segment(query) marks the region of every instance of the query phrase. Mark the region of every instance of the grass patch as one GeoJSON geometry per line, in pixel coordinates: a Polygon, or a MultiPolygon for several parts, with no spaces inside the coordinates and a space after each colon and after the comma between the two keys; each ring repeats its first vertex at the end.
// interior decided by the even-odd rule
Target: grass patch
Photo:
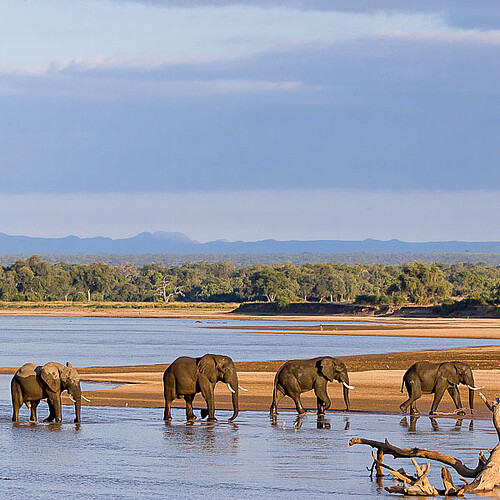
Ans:
{"type": "Polygon", "coordinates": [[[172,302],[168,303],[152,302],[54,302],[10,302],[0,301],[0,310],[29,310],[33,309],[52,310],[72,310],[76,309],[97,310],[148,310],[152,309],[171,310],[208,310],[227,311],[235,309],[239,304],[234,303],[214,302],[205,302],[201,303],[195,302],[172,302]]]}

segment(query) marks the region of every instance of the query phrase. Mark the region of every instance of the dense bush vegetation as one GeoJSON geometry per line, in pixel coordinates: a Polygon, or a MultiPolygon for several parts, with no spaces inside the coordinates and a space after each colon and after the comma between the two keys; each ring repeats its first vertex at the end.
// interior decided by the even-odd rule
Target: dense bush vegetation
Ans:
{"type": "MultiPolygon", "coordinates": [[[[248,267],[258,265],[280,265],[289,264],[298,265],[328,263],[355,265],[357,264],[370,265],[378,264],[395,266],[414,261],[421,261],[428,264],[436,262],[445,264],[468,263],[483,263],[489,266],[500,266],[500,252],[437,252],[415,253],[323,253],[305,252],[303,253],[239,254],[98,254],[45,254],[41,257],[49,263],[65,262],[75,264],[90,264],[97,261],[102,261],[115,266],[126,263],[132,263],[139,268],[151,262],[156,262],[168,267],[183,265],[188,262],[202,262],[215,263],[223,261],[231,262],[237,267],[248,267]]],[[[16,260],[25,259],[28,255],[14,255],[2,254],[0,258],[0,265],[11,266],[16,260]]]]}
{"type": "Polygon", "coordinates": [[[290,265],[256,265],[239,269],[229,262],[208,263],[203,262],[167,267],[162,264],[152,263],[139,268],[131,264],[110,265],[103,262],[84,264],[48,263],[35,255],[25,259],[17,260],[10,266],[0,268],[0,301],[52,301],[57,300],[86,301],[155,301],[168,302],[174,299],[197,302],[237,302],[263,300],[283,305],[291,301],[357,302],[363,304],[448,304],[457,299],[468,299],[467,303],[500,304],[500,267],[466,263],[447,265],[416,262],[400,266],[372,265],[309,264],[298,266],[290,265]]]}

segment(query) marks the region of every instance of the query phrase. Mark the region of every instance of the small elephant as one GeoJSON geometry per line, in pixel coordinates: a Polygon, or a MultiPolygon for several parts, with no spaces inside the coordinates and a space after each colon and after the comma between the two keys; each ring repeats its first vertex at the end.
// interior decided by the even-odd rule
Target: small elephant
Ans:
{"type": "Polygon", "coordinates": [[[434,363],[424,361],[413,364],[404,374],[401,389],[402,393],[405,386],[409,397],[405,402],[400,405],[401,411],[405,412],[409,406],[411,415],[419,415],[416,405],[416,400],[420,398],[423,394],[435,394],[429,414],[435,414],[438,406],[446,390],[454,401],[458,414],[466,414],[463,410],[459,391],[457,385],[462,384],[467,386],[469,390],[469,406],[472,415],[474,406],[474,391],[480,390],[474,386],[474,380],[471,368],[468,364],[456,361],[452,362],[434,363]]]}
{"type": "Polygon", "coordinates": [[[343,384],[343,394],[347,412],[350,408],[349,401],[349,389],[355,389],[349,385],[348,373],[344,363],[336,358],[328,357],[319,357],[311,359],[289,361],[280,367],[275,376],[274,382],[273,401],[270,410],[271,417],[277,415],[277,407],[281,399],[286,395],[294,400],[298,414],[302,415],[306,413],[300,399],[300,394],[313,389],[317,398],[317,415],[322,416],[331,405],[327,392],[327,383],[336,380],[343,384]]]}
{"type": "Polygon", "coordinates": [[[43,422],[55,422],[60,423],[62,419],[61,398],[61,393],[66,390],[73,401],[75,406],[75,423],[80,422],[81,392],[78,372],[68,363],[64,365],[54,362],[49,362],[42,366],[32,363],[28,363],[20,367],[13,376],[11,383],[11,390],[13,410],[12,421],[17,422],[20,409],[24,402],[31,410],[30,421],[36,421],[36,410],[40,400],[46,399],[49,407],[49,415],[43,422]]]}
{"type": "Polygon", "coordinates": [[[215,421],[214,389],[217,382],[221,381],[225,382],[232,393],[233,414],[228,421],[233,421],[238,416],[238,395],[240,387],[235,366],[231,358],[223,355],[206,354],[201,358],[183,357],[178,357],[164,372],[163,380],[165,405],[164,416],[165,421],[171,421],[171,403],[175,398],[185,398],[187,420],[192,421],[196,418],[193,412],[193,399],[197,393],[201,393],[207,404],[207,409],[201,412],[202,419],[208,415],[208,421],[215,421]]]}

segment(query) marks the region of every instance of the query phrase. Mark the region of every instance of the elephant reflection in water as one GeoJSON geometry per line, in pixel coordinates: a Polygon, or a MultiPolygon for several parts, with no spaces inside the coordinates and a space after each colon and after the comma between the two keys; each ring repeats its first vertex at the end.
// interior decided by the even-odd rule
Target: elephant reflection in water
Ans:
{"type": "MultiPolygon", "coordinates": [[[[410,432],[414,432],[417,430],[416,427],[417,422],[421,417],[417,415],[411,415],[408,423],[407,417],[403,417],[400,422],[400,425],[407,428],[410,432]]],[[[438,432],[441,430],[438,423],[438,419],[432,416],[429,416],[429,420],[433,431],[438,432]]],[[[456,418],[455,425],[453,430],[457,432],[461,430],[463,422],[463,418],[456,418]]],[[[473,420],[471,420],[468,427],[469,431],[473,431],[473,420]]]]}
{"type": "Polygon", "coordinates": [[[400,425],[406,428],[411,432],[415,432],[416,430],[416,424],[418,420],[421,417],[413,415],[412,415],[410,416],[410,420],[408,423],[407,416],[403,417],[400,421],[400,425]]]}

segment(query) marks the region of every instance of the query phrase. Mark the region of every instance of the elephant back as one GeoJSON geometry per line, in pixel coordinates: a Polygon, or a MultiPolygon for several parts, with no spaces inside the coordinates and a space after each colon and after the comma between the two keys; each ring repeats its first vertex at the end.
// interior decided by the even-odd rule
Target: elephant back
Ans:
{"type": "Polygon", "coordinates": [[[30,377],[37,376],[41,367],[33,363],[26,363],[17,370],[14,376],[18,378],[22,379],[30,377]]]}

